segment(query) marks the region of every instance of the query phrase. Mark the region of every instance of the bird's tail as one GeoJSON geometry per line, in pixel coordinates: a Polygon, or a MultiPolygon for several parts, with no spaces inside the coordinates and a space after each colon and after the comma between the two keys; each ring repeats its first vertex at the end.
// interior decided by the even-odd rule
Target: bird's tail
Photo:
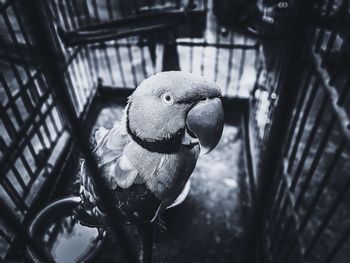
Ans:
{"type": "Polygon", "coordinates": [[[74,210],[75,216],[80,220],[82,224],[93,227],[101,227],[105,226],[105,214],[99,209],[98,204],[98,198],[95,193],[93,185],[90,176],[88,176],[85,168],[85,164],[84,159],[81,163],[80,176],[79,175],[80,183],[79,195],[81,200],[74,210]]]}

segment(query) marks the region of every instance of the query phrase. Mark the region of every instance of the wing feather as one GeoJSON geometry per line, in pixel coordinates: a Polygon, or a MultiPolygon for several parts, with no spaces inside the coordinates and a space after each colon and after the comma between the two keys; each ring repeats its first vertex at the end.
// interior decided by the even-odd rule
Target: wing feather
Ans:
{"type": "MultiPolygon", "coordinates": [[[[134,168],[132,164],[124,154],[125,146],[129,144],[131,140],[123,126],[123,121],[126,120],[122,118],[121,122],[117,123],[111,130],[102,127],[97,130],[95,134],[96,146],[93,152],[94,152],[97,162],[107,186],[112,190],[121,189],[126,189],[132,186],[136,180],[140,183],[142,183],[138,175],[138,171],[134,168]]],[[[81,162],[80,177],[80,194],[82,201],[80,210],[84,212],[87,216],[91,216],[98,221],[104,218],[103,208],[99,203],[101,202],[95,192],[95,187],[91,177],[89,175],[86,166],[85,161],[81,162]]],[[[118,199],[116,194],[116,199],[118,199]]]]}

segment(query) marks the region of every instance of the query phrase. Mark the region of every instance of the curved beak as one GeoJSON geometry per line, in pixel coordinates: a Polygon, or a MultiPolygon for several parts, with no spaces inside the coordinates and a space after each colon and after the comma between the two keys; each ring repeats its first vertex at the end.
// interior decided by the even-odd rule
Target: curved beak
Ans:
{"type": "Polygon", "coordinates": [[[186,124],[187,128],[192,136],[194,136],[198,139],[201,149],[201,156],[208,153],[215,148],[219,141],[223,132],[224,116],[223,108],[221,100],[217,98],[216,98],[198,102],[187,114],[186,124]]]}

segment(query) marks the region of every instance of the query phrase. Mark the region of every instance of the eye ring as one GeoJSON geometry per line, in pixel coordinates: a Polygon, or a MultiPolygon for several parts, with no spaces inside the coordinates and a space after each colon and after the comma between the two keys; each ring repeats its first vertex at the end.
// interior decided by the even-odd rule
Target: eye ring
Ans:
{"type": "Polygon", "coordinates": [[[163,103],[163,104],[167,105],[171,105],[175,102],[174,101],[173,97],[170,92],[166,92],[161,95],[161,99],[163,103]]]}

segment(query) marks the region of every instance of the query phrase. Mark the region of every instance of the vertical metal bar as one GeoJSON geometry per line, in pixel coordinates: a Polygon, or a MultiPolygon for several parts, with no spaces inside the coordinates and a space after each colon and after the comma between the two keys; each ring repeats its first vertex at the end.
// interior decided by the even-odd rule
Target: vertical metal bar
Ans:
{"type": "Polygon", "coordinates": [[[85,15],[87,23],[89,24],[87,25],[91,24],[91,19],[89,11],[88,3],[87,0],[83,0],[82,2],[83,2],[84,15],[85,15]]]}
{"type": "MultiPolygon", "coordinates": [[[[232,62],[233,57],[234,53],[234,48],[230,48],[229,53],[228,63],[227,70],[226,83],[225,88],[227,96],[229,93],[229,88],[231,80],[232,62]]],[[[233,44],[235,33],[233,32],[231,32],[230,40],[230,44],[233,44]]]]}
{"type": "Polygon", "coordinates": [[[67,0],[66,3],[67,9],[73,29],[76,29],[78,24],[78,22],[76,20],[77,18],[74,13],[73,8],[73,4],[74,0],[67,0]]]}
{"type": "MultiPolygon", "coordinates": [[[[194,53],[194,49],[193,45],[191,45],[190,46],[190,51],[189,49],[190,55],[189,53],[190,57],[190,72],[193,73],[193,63],[194,63],[193,59],[194,53]]],[[[193,36],[194,34],[193,29],[194,31],[193,27],[189,26],[190,30],[190,44],[192,44],[194,41],[193,36]]],[[[188,5],[190,5],[190,1],[189,0],[188,5]]]]}
{"type": "Polygon", "coordinates": [[[139,46],[140,50],[141,56],[142,69],[144,78],[147,78],[147,74],[146,63],[144,51],[144,46],[141,42],[139,46]]]}
{"type": "Polygon", "coordinates": [[[341,106],[343,105],[348,94],[350,90],[349,85],[350,87],[350,78],[344,85],[342,89],[339,94],[337,103],[340,107],[341,106]]]}
{"type": "MultiPolygon", "coordinates": [[[[176,42],[175,42],[172,40],[171,40],[166,43],[164,43],[163,57],[162,60],[162,69],[163,71],[174,70],[180,70],[179,59],[176,42]]],[[[170,39],[174,39],[177,37],[173,36],[169,36],[170,39]]]]}
{"type": "Polygon", "coordinates": [[[322,45],[324,39],[325,31],[324,29],[319,29],[318,35],[316,39],[315,47],[315,51],[318,53],[320,52],[322,45]]]}
{"type": "Polygon", "coordinates": [[[330,178],[333,173],[343,151],[346,143],[343,137],[339,144],[327,169],[321,181],[313,198],[312,198],[310,206],[309,206],[305,215],[303,219],[300,224],[298,231],[302,233],[307,225],[316,206],[330,178]]]}
{"type": "Polygon", "coordinates": [[[89,81],[91,77],[88,73],[89,71],[86,64],[87,61],[86,58],[83,53],[83,48],[80,48],[77,52],[76,58],[72,61],[76,60],[76,66],[78,67],[79,71],[80,74],[83,81],[84,102],[84,106],[85,105],[89,95],[88,87],[91,88],[93,87],[93,83],[92,85],[89,81]]]}
{"type": "Polygon", "coordinates": [[[59,25],[61,24],[60,19],[59,13],[55,0],[54,0],[52,1],[50,2],[52,3],[47,3],[46,5],[50,11],[49,13],[50,13],[53,19],[54,21],[55,19],[56,24],[59,25]]]}
{"type": "MultiPolygon", "coordinates": [[[[92,55],[94,63],[92,64],[94,64],[94,68],[96,73],[95,74],[97,78],[97,83],[98,81],[98,80],[100,77],[100,68],[99,61],[96,49],[92,49],[92,55]]],[[[102,72],[102,69],[101,70],[102,72]]]]}
{"type": "Polygon", "coordinates": [[[328,57],[329,59],[329,54],[332,52],[330,52],[334,44],[338,33],[334,31],[333,30],[330,34],[330,35],[327,42],[326,49],[324,52],[321,65],[323,68],[325,64],[325,61],[328,57]]]}
{"type": "Polygon", "coordinates": [[[316,94],[319,86],[318,81],[315,81],[315,82],[312,86],[308,100],[305,102],[306,104],[305,108],[304,108],[302,117],[299,126],[299,128],[294,141],[293,143],[293,147],[291,153],[289,157],[287,168],[287,172],[290,173],[293,166],[296,155],[299,145],[304,129],[307,120],[312,107],[314,103],[316,94]]]}
{"type": "Polygon", "coordinates": [[[0,151],[3,153],[7,152],[8,148],[3,138],[1,136],[0,139],[0,151]]]}
{"type": "MultiPolygon", "coordinates": [[[[27,62],[17,39],[16,34],[11,23],[9,18],[6,12],[4,12],[3,11],[2,16],[5,22],[6,26],[11,38],[14,45],[15,46],[18,53],[23,60],[24,69],[28,80],[29,80],[31,76],[28,63],[27,62]]],[[[16,20],[16,21],[19,25],[21,24],[19,20],[20,20],[16,11],[17,11],[14,6],[13,9],[12,7],[16,20]]],[[[24,28],[20,26],[21,35],[26,39],[24,35],[25,35],[25,33],[24,28]]]]}
{"type": "Polygon", "coordinates": [[[13,172],[14,176],[18,182],[23,191],[26,189],[26,186],[23,180],[23,179],[19,173],[19,172],[16,167],[12,167],[11,170],[13,172]]]}
{"type": "Polygon", "coordinates": [[[288,198],[288,188],[285,181],[283,181],[283,184],[285,184],[283,195],[283,197],[281,205],[282,205],[278,215],[276,218],[275,228],[274,229],[271,236],[272,236],[272,239],[275,240],[279,233],[280,228],[283,222],[283,219],[287,211],[288,205],[290,204],[288,198]]]}
{"type": "Polygon", "coordinates": [[[309,86],[311,79],[312,75],[312,71],[310,69],[307,75],[304,79],[304,86],[303,84],[302,90],[298,98],[297,103],[296,109],[294,114],[290,128],[288,133],[287,140],[284,147],[285,148],[284,155],[285,156],[286,156],[290,148],[292,139],[294,134],[297,122],[301,113],[302,106],[305,100],[308,89],[307,87],[309,86]]]}
{"type": "Polygon", "coordinates": [[[250,139],[251,141],[249,134],[249,107],[247,107],[245,111],[243,113],[241,119],[243,125],[242,129],[243,133],[244,145],[247,150],[246,156],[247,160],[247,170],[248,174],[249,190],[250,198],[252,206],[254,205],[255,200],[256,184],[254,176],[252,154],[250,150],[250,139]]]}
{"type": "Polygon", "coordinates": [[[327,125],[325,133],[316,151],[315,156],[305,177],[305,179],[302,186],[298,196],[297,197],[295,201],[294,208],[297,212],[299,208],[306,192],[309,185],[312,179],[318,164],[321,158],[331,134],[333,128],[335,123],[336,117],[333,115],[328,125],[327,125]]]}
{"type": "Polygon", "coordinates": [[[101,21],[100,18],[99,14],[96,0],[91,0],[92,2],[94,12],[95,18],[95,22],[98,23],[101,21]]]}
{"type": "Polygon", "coordinates": [[[88,170],[89,170],[92,178],[95,183],[97,192],[103,204],[105,204],[106,213],[110,216],[110,222],[115,234],[116,238],[120,240],[120,244],[125,255],[130,262],[137,262],[137,258],[126,233],[122,225],[122,221],[114,208],[111,193],[104,183],[94,157],[89,147],[89,137],[76,116],[74,106],[70,98],[64,75],[60,70],[61,67],[59,58],[63,58],[57,55],[53,45],[54,40],[50,29],[46,23],[43,23],[46,19],[42,8],[40,0],[21,0],[21,2],[25,8],[27,16],[30,18],[31,27],[37,29],[33,32],[37,42],[38,47],[41,51],[43,64],[46,71],[49,83],[53,88],[59,101],[62,110],[72,129],[72,134],[74,137],[77,144],[81,150],[85,158],[88,170]]]}
{"type": "MultiPolygon", "coordinates": [[[[218,72],[219,58],[220,52],[220,48],[217,47],[216,50],[215,58],[214,73],[214,81],[217,81],[218,72]]],[[[216,28],[216,44],[220,44],[220,27],[217,21],[216,28]]]]}
{"type": "MultiPolygon", "coordinates": [[[[204,75],[204,70],[205,64],[204,66],[206,54],[207,33],[207,29],[206,28],[203,34],[204,34],[203,41],[204,43],[202,48],[201,59],[201,63],[200,67],[201,75],[204,75]]],[[[206,24],[208,25],[209,16],[208,11],[207,4],[208,0],[204,0],[205,9],[206,13],[206,24]]]]}
{"type": "Polygon", "coordinates": [[[103,51],[106,64],[109,75],[112,79],[113,82],[113,75],[114,75],[112,71],[112,68],[109,56],[108,57],[107,48],[109,48],[105,45],[102,46],[101,44],[102,51],[103,51]]]}
{"type": "Polygon", "coordinates": [[[0,105],[0,119],[1,119],[8,134],[10,138],[10,139],[14,139],[16,136],[17,132],[8,114],[5,110],[1,104],[0,105]]]}
{"type": "Polygon", "coordinates": [[[93,66],[91,65],[91,61],[89,52],[88,51],[88,47],[84,46],[78,51],[77,58],[80,66],[84,67],[84,69],[82,71],[84,75],[85,83],[86,87],[84,87],[86,92],[85,93],[87,98],[90,95],[86,94],[90,91],[87,91],[89,86],[89,90],[94,88],[93,79],[94,75],[93,70],[93,66]]]}
{"type": "Polygon", "coordinates": [[[300,159],[292,179],[290,186],[291,191],[294,191],[298,182],[307,157],[309,153],[314,140],[319,127],[321,121],[324,116],[325,109],[327,105],[327,97],[328,96],[324,95],[321,105],[314,122],[310,132],[300,159]]]}
{"type": "MultiPolygon", "coordinates": [[[[237,84],[236,95],[239,96],[240,87],[240,83],[243,75],[245,64],[246,50],[244,49],[242,49],[242,53],[240,62],[240,66],[238,76],[237,84]]],[[[245,35],[244,39],[244,43],[242,44],[246,45],[247,41],[247,37],[245,35]]]]}
{"type": "Polygon", "coordinates": [[[289,238],[289,246],[287,246],[287,250],[284,256],[283,261],[283,262],[288,263],[291,255],[297,243],[298,239],[297,233],[295,238],[291,240],[289,238]]]}
{"type": "Polygon", "coordinates": [[[24,85],[19,72],[13,60],[9,54],[10,54],[10,52],[7,48],[5,44],[1,41],[0,40],[0,45],[3,50],[4,50],[6,59],[9,63],[12,71],[15,77],[17,83],[21,91],[22,89],[23,91],[21,98],[23,100],[24,106],[27,112],[31,112],[33,108],[33,104],[31,102],[30,98],[25,90],[23,90],[24,85]]]}
{"type": "Polygon", "coordinates": [[[124,73],[123,64],[122,64],[120,52],[119,47],[116,42],[114,45],[114,46],[117,58],[118,65],[119,69],[120,75],[122,82],[123,87],[124,87],[128,86],[126,84],[124,73]]]}
{"type": "Polygon", "coordinates": [[[109,19],[112,20],[113,18],[113,11],[112,7],[111,0],[106,0],[106,6],[108,10],[109,19]]]}
{"type": "Polygon", "coordinates": [[[74,0],[69,0],[71,1],[74,12],[73,13],[77,18],[77,24],[79,27],[83,25],[81,15],[82,15],[80,11],[80,5],[78,5],[78,1],[74,0]]]}
{"type": "Polygon", "coordinates": [[[32,157],[34,161],[34,163],[38,163],[39,162],[38,158],[34,149],[34,147],[31,141],[28,141],[28,146],[27,144],[28,150],[29,150],[32,157]]]}
{"type": "MultiPolygon", "coordinates": [[[[1,179],[0,184],[3,188],[8,196],[15,205],[17,210],[24,214],[24,211],[28,210],[28,207],[17,191],[9,180],[7,176],[6,176],[1,179]]],[[[0,199],[1,201],[1,197],[0,199]]]]}
{"type": "Polygon", "coordinates": [[[276,263],[283,262],[287,262],[285,261],[281,261],[281,256],[283,255],[282,253],[284,249],[288,243],[289,240],[286,240],[290,231],[293,222],[292,217],[292,215],[291,215],[285,219],[287,219],[287,222],[283,231],[280,231],[281,236],[282,236],[280,240],[275,242],[278,246],[274,253],[274,262],[276,263]]]}
{"type": "Polygon", "coordinates": [[[82,102],[82,106],[84,106],[86,101],[87,94],[85,88],[86,88],[85,83],[85,78],[84,73],[85,73],[81,66],[82,66],[82,64],[79,57],[79,54],[81,50],[81,48],[80,48],[76,50],[75,49],[76,56],[71,62],[69,66],[70,67],[71,67],[73,72],[78,72],[74,74],[76,74],[78,78],[78,83],[75,84],[75,89],[79,89],[80,91],[82,102]]]}
{"type": "MultiPolygon", "coordinates": [[[[66,75],[65,73],[66,77],[67,85],[69,86],[69,90],[70,96],[73,100],[74,105],[77,107],[80,105],[78,96],[77,95],[75,91],[70,87],[73,87],[73,82],[71,78],[71,75],[67,73],[66,75]]],[[[77,111],[78,113],[78,110],[77,111]]]]}
{"type": "Polygon", "coordinates": [[[120,0],[118,1],[119,3],[119,10],[121,14],[122,18],[123,17],[126,15],[125,12],[126,8],[125,10],[125,5],[124,0],[120,0]]]}
{"type": "MultiPolygon", "coordinates": [[[[115,84],[114,74],[112,72],[111,65],[107,50],[111,47],[107,46],[105,48],[105,55],[107,66],[108,69],[111,77],[112,83],[114,86],[115,84]]],[[[108,10],[108,16],[110,20],[113,20],[113,16],[111,0],[106,0],[106,6],[108,10]]]]}
{"type": "Polygon", "coordinates": [[[44,139],[41,132],[36,129],[37,130],[36,134],[40,143],[42,149],[44,149],[46,147],[44,139]]]}
{"type": "MultiPolygon", "coordinates": [[[[63,2],[64,1],[58,1],[58,4],[60,11],[61,16],[63,19],[65,30],[67,30],[67,31],[72,29],[69,22],[67,14],[65,10],[65,8],[63,2]]],[[[53,3],[54,4],[56,4],[54,0],[53,3]]]]}
{"type": "Polygon", "coordinates": [[[38,113],[39,121],[35,121],[34,120],[33,125],[39,132],[40,130],[40,134],[45,135],[47,136],[45,137],[49,140],[49,144],[53,143],[52,142],[52,139],[49,131],[47,127],[47,126],[44,121],[43,121],[41,125],[38,124],[38,122],[41,122],[41,121],[44,117],[45,114],[42,114],[40,110],[38,113]]]}
{"type": "MultiPolygon", "coordinates": [[[[190,45],[189,55],[190,59],[190,70],[189,70],[192,74],[193,70],[193,54],[194,56],[193,51],[193,45],[190,45]]],[[[193,39],[191,35],[190,41],[193,42],[193,39]]]]}
{"type": "Polygon", "coordinates": [[[20,126],[23,124],[23,120],[22,116],[19,111],[13,99],[11,92],[7,83],[1,71],[0,74],[0,82],[2,85],[3,89],[4,89],[6,94],[8,98],[8,103],[14,114],[14,116],[17,122],[20,126]]]}
{"type": "Polygon", "coordinates": [[[56,133],[57,134],[60,132],[57,126],[55,118],[53,116],[52,111],[50,111],[49,117],[51,121],[52,127],[53,125],[54,130],[56,133]]]}
{"type": "MultiPolygon", "coordinates": [[[[273,92],[277,94],[278,94],[279,90],[282,86],[280,85],[280,81],[282,77],[286,74],[286,71],[283,70],[283,64],[286,59],[288,59],[288,53],[286,49],[287,48],[282,48],[278,57],[278,59],[275,66],[275,71],[279,72],[278,73],[276,77],[274,78],[275,82],[274,84],[275,84],[273,92]],[[282,67],[282,71],[278,69],[282,67]]],[[[307,61],[305,60],[307,59],[303,57],[305,55],[303,54],[302,54],[303,60],[307,61]]]]}
{"type": "Polygon", "coordinates": [[[274,120],[272,123],[266,145],[265,154],[263,157],[260,175],[261,179],[257,195],[257,199],[256,206],[253,212],[252,220],[249,224],[248,240],[246,245],[246,249],[244,255],[244,262],[250,263],[255,261],[255,252],[258,247],[260,236],[265,224],[265,218],[271,197],[270,192],[270,187],[274,181],[283,152],[283,146],[285,138],[296,100],[299,92],[300,84],[298,80],[301,73],[303,61],[302,55],[304,40],[305,40],[309,16],[312,5],[307,1],[300,0],[295,2],[296,11],[296,15],[293,26],[287,40],[286,44],[288,55],[287,61],[285,69],[286,74],[280,84],[282,85],[274,114],[274,120]]]}
{"type": "Polygon", "coordinates": [[[259,72],[260,65],[259,67],[260,59],[260,43],[256,42],[258,43],[256,43],[257,47],[255,50],[255,55],[254,66],[259,72]]]}
{"type": "MultiPolygon", "coordinates": [[[[270,209],[271,212],[267,221],[269,225],[269,239],[272,240],[276,240],[276,236],[277,230],[281,230],[282,229],[280,224],[278,224],[278,223],[283,216],[281,216],[282,211],[281,210],[286,207],[284,207],[287,202],[287,189],[285,181],[283,177],[282,171],[281,171],[277,179],[280,183],[279,184],[278,191],[276,190],[277,195],[278,197],[276,202],[273,202],[274,207],[273,205],[270,209]],[[278,213],[278,211],[281,211],[281,213],[278,213]]],[[[272,255],[275,255],[275,251],[279,251],[276,248],[277,242],[270,242],[270,250],[272,255]]]]}
{"type": "MultiPolygon", "coordinates": [[[[23,151],[19,156],[20,160],[22,161],[23,165],[25,168],[29,176],[32,177],[34,176],[33,172],[30,165],[27,160],[24,156],[23,151]]],[[[28,144],[28,141],[27,142],[28,144]]]]}
{"type": "Polygon", "coordinates": [[[204,63],[206,55],[205,56],[206,46],[207,45],[203,44],[201,58],[201,63],[200,67],[201,75],[204,75],[204,63]]]}
{"type": "Polygon", "coordinates": [[[319,238],[324,231],[329,222],[337,209],[342,200],[348,191],[350,187],[350,180],[347,180],[343,186],[341,190],[335,199],[330,206],[330,208],[327,213],[324,219],[319,226],[316,231],[316,232],[312,238],[310,243],[308,247],[306,249],[304,253],[305,258],[307,258],[310,254],[316,243],[319,239],[319,238]]]}
{"type": "MultiPolygon", "coordinates": [[[[311,165],[305,181],[303,185],[299,195],[296,200],[294,207],[295,211],[297,211],[300,205],[301,200],[312,177],[315,171],[316,166],[324,150],[325,144],[329,141],[329,137],[335,122],[335,116],[333,116],[331,120],[326,129],[325,135],[324,135],[315,155],[315,157],[311,165]]],[[[312,202],[311,206],[307,210],[307,214],[302,222],[298,228],[298,233],[302,233],[306,224],[307,220],[310,218],[311,214],[315,207],[319,197],[321,193],[325,187],[325,185],[328,180],[329,176],[332,172],[342,150],[342,146],[338,148],[330,165],[328,168],[326,174],[322,180],[320,186],[318,187],[316,195],[312,202]]],[[[287,251],[286,257],[288,258],[291,251],[287,251]]],[[[294,241],[292,246],[296,245],[294,241]]],[[[286,258],[283,262],[287,262],[286,258]]],[[[291,250],[294,248],[292,247],[289,249],[291,250]]]]}
{"type": "Polygon", "coordinates": [[[135,89],[137,86],[137,82],[136,71],[133,58],[132,49],[129,39],[126,39],[128,55],[129,61],[131,68],[131,70],[133,78],[133,82],[135,89]]]}
{"type": "Polygon", "coordinates": [[[339,69],[340,65],[341,67],[341,63],[344,59],[344,57],[346,57],[347,48],[349,44],[349,40],[346,38],[345,38],[341,46],[339,54],[337,56],[336,61],[334,66],[331,70],[329,78],[329,83],[330,85],[334,85],[335,84],[335,80],[340,70],[339,69]]]}
{"type": "MultiPolygon", "coordinates": [[[[51,7],[50,9],[50,4],[49,1],[45,1],[43,2],[44,8],[49,18],[50,17],[54,22],[55,16],[57,17],[56,21],[55,21],[57,25],[60,25],[58,10],[54,10],[55,14],[53,13],[51,7]]],[[[54,38],[54,43],[59,52],[62,52],[63,50],[63,44],[62,46],[59,37],[55,33],[54,38]]],[[[48,24],[52,32],[55,32],[56,28],[55,24],[53,22],[48,24]]],[[[51,6],[55,6],[56,5],[52,5],[51,3],[51,6]]],[[[83,2],[85,2],[84,0],[83,2]]]]}
{"type": "Polygon", "coordinates": [[[276,185],[271,189],[276,189],[274,196],[276,196],[277,197],[273,203],[271,209],[270,217],[268,220],[268,221],[271,226],[271,231],[269,232],[272,232],[272,227],[273,225],[276,226],[276,221],[278,213],[281,209],[282,199],[284,195],[282,194],[284,193],[286,189],[285,190],[286,185],[283,180],[282,176],[284,176],[283,173],[283,168],[281,167],[279,175],[276,179],[276,185]]]}
{"type": "Polygon", "coordinates": [[[92,89],[93,87],[93,83],[94,79],[93,79],[96,75],[97,73],[95,72],[94,74],[93,70],[93,66],[91,60],[90,49],[88,47],[84,46],[83,48],[85,60],[87,61],[87,65],[89,74],[90,81],[92,83],[88,84],[91,85],[92,89]]]}

